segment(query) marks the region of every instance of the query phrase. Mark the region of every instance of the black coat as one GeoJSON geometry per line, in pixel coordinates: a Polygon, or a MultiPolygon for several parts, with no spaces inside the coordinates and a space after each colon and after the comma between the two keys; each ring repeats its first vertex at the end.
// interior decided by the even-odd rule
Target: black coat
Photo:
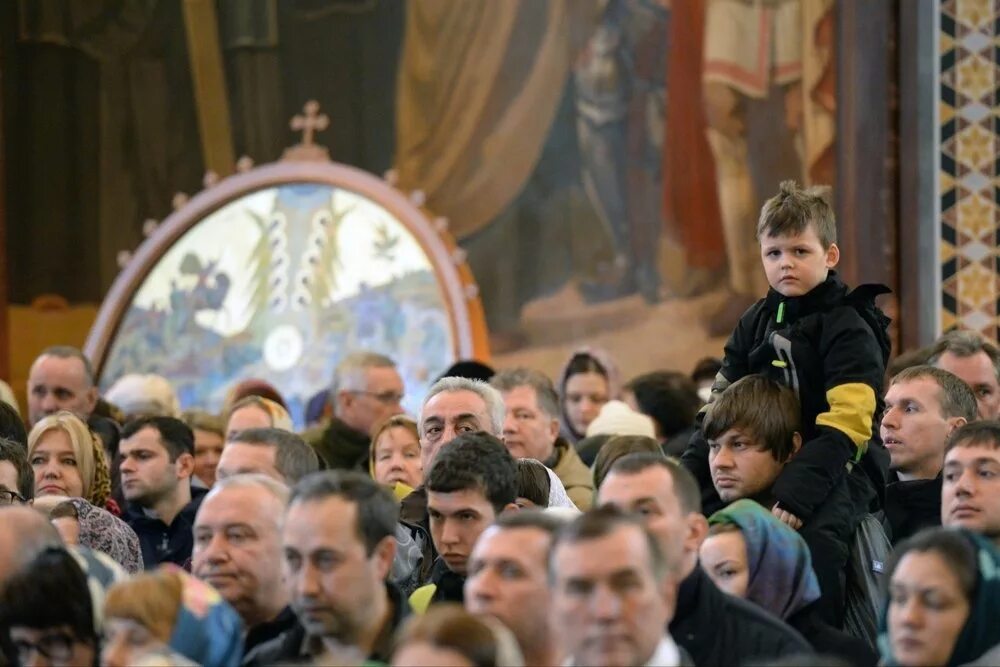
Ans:
{"type": "Polygon", "coordinates": [[[679,589],[677,607],[669,631],[674,640],[689,653],[698,667],[713,667],[717,665],[734,665],[763,662],[770,659],[813,653],[811,646],[797,631],[753,604],[723,593],[698,566],[682,583],[679,589]]]}
{"type": "Polygon", "coordinates": [[[935,479],[925,480],[900,481],[896,473],[892,471],[886,488],[884,509],[889,528],[890,541],[895,545],[924,528],[941,525],[941,510],[942,476],[940,472],[935,479]]]}
{"type": "Polygon", "coordinates": [[[192,487],[191,491],[192,499],[180,512],[168,527],[160,518],[147,515],[143,509],[133,504],[128,504],[122,518],[132,528],[139,538],[145,570],[153,570],[163,563],[172,563],[189,570],[193,544],[193,528],[196,514],[204,497],[207,493],[206,489],[192,487]]]}
{"type": "Polygon", "coordinates": [[[792,615],[787,619],[787,623],[798,631],[810,643],[817,653],[841,658],[853,667],[875,667],[879,660],[879,655],[874,648],[862,640],[830,626],[821,619],[815,602],[792,615]]]}

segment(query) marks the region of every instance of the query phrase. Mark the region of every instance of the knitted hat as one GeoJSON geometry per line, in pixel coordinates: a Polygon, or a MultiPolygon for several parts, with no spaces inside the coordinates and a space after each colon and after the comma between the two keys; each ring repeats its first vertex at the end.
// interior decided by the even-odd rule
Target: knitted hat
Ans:
{"type": "Polygon", "coordinates": [[[652,438],[656,437],[654,423],[650,417],[634,411],[624,402],[617,400],[611,400],[604,404],[598,415],[589,425],[586,433],[587,437],[603,434],[616,435],[629,435],[646,436],[652,438]]]}

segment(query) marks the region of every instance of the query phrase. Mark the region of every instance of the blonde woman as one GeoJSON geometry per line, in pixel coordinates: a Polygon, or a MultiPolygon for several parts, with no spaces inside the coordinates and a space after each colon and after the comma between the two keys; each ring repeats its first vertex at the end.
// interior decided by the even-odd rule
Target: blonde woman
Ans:
{"type": "Polygon", "coordinates": [[[374,432],[370,449],[369,472],[378,483],[392,487],[397,499],[401,499],[423,483],[423,473],[417,424],[413,419],[404,415],[395,415],[381,423],[374,432]]]}
{"type": "Polygon", "coordinates": [[[121,514],[120,509],[112,499],[109,467],[102,443],[89,429],[85,422],[71,412],[61,411],[37,421],[28,436],[28,460],[34,470],[35,494],[36,501],[48,496],[69,498],[74,497],[82,498],[97,507],[106,509],[117,516],[121,514]]]}
{"type": "Polygon", "coordinates": [[[275,401],[257,396],[248,396],[235,403],[227,414],[226,425],[226,441],[232,440],[234,435],[241,431],[253,428],[275,428],[291,432],[294,431],[293,423],[288,411],[275,401]]]}

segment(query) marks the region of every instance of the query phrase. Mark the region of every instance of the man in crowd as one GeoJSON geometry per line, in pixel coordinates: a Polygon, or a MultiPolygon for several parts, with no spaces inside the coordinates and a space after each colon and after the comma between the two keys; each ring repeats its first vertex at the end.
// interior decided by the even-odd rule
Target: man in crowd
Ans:
{"type": "Polygon", "coordinates": [[[691,656],[696,665],[732,664],[737,662],[769,659],[812,650],[797,632],[754,605],[721,592],[698,565],[698,551],[708,532],[707,521],[701,513],[700,493],[694,477],[676,462],[658,455],[642,453],[628,455],[616,461],[598,492],[598,503],[641,515],[647,528],[656,539],[668,562],[673,564],[679,587],[676,611],[669,632],[691,656]]]}
{"type": "Polygon", "coordinates": [[[686,448],[695,429],[695,419],[698,411],[703,404],[697,393],[697,386],[687,375],[674,371],[653,371],[633,378],[622,387],[622,397],[624,402],[635,411],[651,417],[655,423],[656,437],[660,442],[666,455],[680,456],[686,448]]]}
{"type": "Polygon", "coordinates": [[[547,580],[547,562],[554,535],[562,523],[552,515],[538,511],[522,511],[503,515],[480,535],[471,554],[465,586],[465,606],[470,612],[495,617],[511,630],[519,644],[527,665],[557,665],[562,663],[561,648],[552,627],[551,598],[547,580]]]}
{"type": "Polygon", "coordinates": [[[404,385],[393,361],[384,355],[368,352],[355,352],[344,358],[337,367],[328,395],[334,413],[327,423],[305,432],[302,437],[313,447],[327,468],[367,470],[371,432],[374,427],[389,417],[402,412],[401,401],[404,395],[404,385]]]}
{"type": "Polygon", "coordinates": [[[996,419],[1000,417],[1000,350],[994,345],[975,332],[965,331],[952,331],[941,336],[930,349],[927,363],[952,373],[968,384],[977,398],[979,419],[996,419]]]}
{"type": "Polygon", "coordinates": [[[139,536],[145,569],[155,569],[159,564],[168,562],[184,566],[191,556],[193,544],[192,531],[197,511],[206,491],[192,489],[191,478],[194,468],[194,438],[191,429],[179,419],[168,417],[143,417],[128,423],[123,431],[119,449],[121,456],[121,488],[127,504],[124,519],[139,536]]]}
{"type": "Polygon", "coordinates": [[[682,664],[681,653],[667,629],[675,610],[677,591],[675,574],[677,567],[637,518],[610,508],[601,508],[582,515],[557,533],[550,557],[550,574],[553,624],[566,649],[569,665],[604,665],[610,667],[653,665],[676,666],[682,664]]]}
{"type": "Polygon", "coordinates": [[[425,482],[431,536],[438,556],[431,571],[428,584],[416,590],[410,597],[411,607],[422,614],[429,604],[440,602],[463,602],[463,590],[472,548],[481,534],[503,511],[514,509],[517,496],[517,465],[500,440],[487,433],[480,432],[460,435],[439,450],[425,482]]]}
{"type": "Polygon", "coordinates": [[[29,425],[33,425],[46,416],[64,410],[72,412],[85,421],[89,418],[94,409],[98,399],[98,391],[95,385],[93,368],[88,358],[79,349],[68,346],[54,346],[46,349],[36,358],[30,369],[27,385],[29,425]]]}
{"type": "Polygon", "coordinates": [[[978,418],[976,396],[967,384],[951,373],[933,366],[921,365],[903,370],[893,378],[885,396],[885,408],[880,427],[881,438],[891,457],[890,471],[885,496],[884,508],[892,542],[897,543],[926,527],[940,525],[942,488],[942,468],[944,463],[945,445],[949,435],[963,425],[978,418]]]}
{"type": "Polygon", "coordinates": [[[258,473],[263,474],[287,485],[292,486],[305,476],[319,469],[319,460],[314,450],[297,435],[281,429],[271,428],[255,428],[237,432],[224,446],[216,471],[217,478],[221,480],[234,475],[249,473],[258,473]]]}
{"type": "Polygon", "coordinates": [[[960,526],[977,532],[991,540],[1000,548],[1000,424],[995,421],[982,421],[968,424],[954,431],[949,438],[944,461],[941,521],[946,526],[960,526]]]}
{"type": "Polygon", "coordinates": [[[245,628],[244,655],[249,654],[256,646],[273,639],[294,627],[298,621],[289,606],[289,596],[283,580],[282,561],[281,525],[289,497],[289,488],[266,475],[251,473],[221,479],[204,498],[195,518],[192,574],[214,586],[241,616],[245,628]]]}
{"type": "Polygon", "coordinates": [[[16,505],[14,506],[0,506],[0,589],[8,577],[28,563],[46,547],[63,545],[56,529],[44,514],[29,507],[16,505]]]}
{"type": "Polygon", "coordinates": [[[526,368],[516,368],[498,372],[491,380],[490,384],[502,393],[506,414],[502,429],[504,443],[513,457],[536,459],[552,470],[563,484],[570,498],[580,510],[590,509],[593,497],[593,476],[570,443],[560,436],[559,405],[558,395],[550,379],[540,372],[526,368]]]}
{"type": "Polygon", "coordinates": [[[20,504],[30,501],[34,496],[34,475],[33,470],[27,459],[24,446],[16,442],[0,437],[0,506],[10,504],[20,504]]]}
{"type": "Polygon", "coordinates": [[[313,664],[359,664],[366,660],[388,662],[394,633],[408,611],[406,601],[395,586],[387,581],[396,548],[394,533],[398,516],[398,507],[392,494],[366,475],[353,471],[324,471],[307,476],[294,487],[284,522],[282,537],[292,607],[301,625],[262,645],[248,657],[247,664],[268,665],[311,660],[313,664]]]}

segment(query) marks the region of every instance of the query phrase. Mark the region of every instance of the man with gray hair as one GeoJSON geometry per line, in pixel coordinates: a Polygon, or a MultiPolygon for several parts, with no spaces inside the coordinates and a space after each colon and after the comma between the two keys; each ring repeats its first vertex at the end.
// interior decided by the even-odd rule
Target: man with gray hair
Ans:
{"type": "Polygon", "coordinates": [[[314,450],[305,443],[299,436],[278,428],[254,428],[237,432],[224,446],[216,471],[216,477],[220,480],[237,475],[252,473],[263,474],[284,484],[292,486],[305,476],[320,469],[319,460],[314,450]]]}
{"type": "Polygon", "coordinates": [[[266,475],[253,473],[233,476],[220,480],[203,500],[194,523],[194,544],[192,556],[192,573],[217,589],[222,597],[238,612],[247,630],[244,643],[244,656],[260,644],[274,639],[297,625],[296,617],[289,605],[289,594],[283,580],[281,530],[290,492],[287,486],[266,475]]]}
{"type": "Polygon", "coordinates": [[[30,507],[17,505],[0,506],[0,589],[9,577],[29,562],[44,549],[51,546],[61,546],[62,542],[56,529],[44,514],[30,507]]]}
{"type": "Polygon", "coordinates": [[[89,418],[95,407],[98,399],[98,391],[95,385],[95,376],[91,362],[79,349],[69,346],[53,346],[45,349],[35,360],[30,369],[27,385],[29,426],[33,425],[46,416],[64,409],[72,412],[85,421],[89,418]]]}
{"type": "Polygon", "coordinates": [[[315,450],[326,467],[333,469],[355,469],[367,473],[371,432],[378,424],[392,416],[403,412],[401,404],[404,394],[404,384],[393,360],[383,355],[364,350],[347,355],[336,368],[328,399],[334,412],[329,421],[303,433],[303,437],[315,450]]]}
{"type": "Polygon", "coordinates": [[[499,372],[490,380],[491,385],[500,391],[505,405],[505,418],[503,424],[503,441],[514,458],[528,458],[538,460],[553,471],[563,484],[570,498],[578,508],[585,511],[591,507],[593,498],[593,479],[590,471],[580,458],[573,446],[560,436],[559,401],[557,393],[550,379],[542,373],[528,368],[515,368],[499,372]]]}
{"type": "Polygon", "coordinates": [[[975,332],[967,331],[951,331],[940,337],[931,348],[927,363],[954,374],[971,387],[977,401],[979,419],[997,419],[1000,415],[1000,350],[994,345],[975,332]]]}

